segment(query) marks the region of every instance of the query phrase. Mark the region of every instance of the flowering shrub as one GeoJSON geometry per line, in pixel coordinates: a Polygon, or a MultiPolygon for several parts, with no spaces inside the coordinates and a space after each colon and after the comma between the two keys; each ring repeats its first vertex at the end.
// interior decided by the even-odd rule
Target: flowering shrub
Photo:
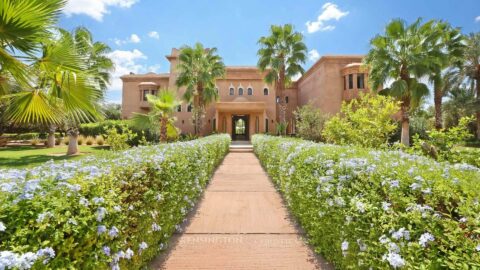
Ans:
{"type": "Polygon", "coordinates": [[[230,140],[228,135],[215,135],[193,141],[133,148],[122,152],[113,152],[102,155],[64,163],[56,163],[50,162],[38,167],[26,170],[0,170],[0,269],[107,269],[140,269],[165,247],[170,236],[178,227],[194,204],[216,167],[227,152],[230,140]]]}
{"type": "Polygon", "coordinates": [[[426,157],[407,154],[399,151],[380,151],[357,147],[326,145],[294,139],[255,135],[253,139],[254,150],[269,174],[283,194],[288,205],[307,233],[317,252],[321,253],[339,269],[383,269],[394,268],[417,269],[471,269],[480,267],[480,169],[466,164],[439,163],[426,157]]]}

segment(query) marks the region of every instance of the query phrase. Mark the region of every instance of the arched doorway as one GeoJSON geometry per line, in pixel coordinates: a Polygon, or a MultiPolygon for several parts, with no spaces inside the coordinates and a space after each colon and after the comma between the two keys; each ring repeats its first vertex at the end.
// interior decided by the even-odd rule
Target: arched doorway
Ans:
{"type": "Polygon", "coordinates": [[[248,115],[236,115],[232,116],[232,140],[243,140],[248,141],[249,139],[249,132],[248,115]]]}

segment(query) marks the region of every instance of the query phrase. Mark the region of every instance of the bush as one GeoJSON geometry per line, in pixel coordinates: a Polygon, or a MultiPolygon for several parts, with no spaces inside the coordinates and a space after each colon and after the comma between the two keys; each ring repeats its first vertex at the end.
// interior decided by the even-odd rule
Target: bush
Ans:
{"type": "Polygon", "coordinates": [[[93,145],[95,142],[95,138],[91,136],[87,136],[85,140],[85,144],[88,145],[93,145]]]}
{"type": "Polygon", "coordinates": [[[312,245],[339,269],[387,269],[395,267],[409,269],[472,269],[480,267],[480,203],[480,169],[464,164],[439,163],[426,157],[411,155],[398,151],[378,151],[358,147],[326,145],[296,139],[254,135],[253,140],[254,151],[282,193],[288,205],[305,230],[312,245]]]}
{"type": "MultiPolygon", "coordinates": [[[[105,135],[105,130],[112,127],[116,128],[118,133],[122,132],[123,127],[128,127],[133,133],[137,135],[131,140],[127,142],[131,146],[137,146],[142,137],[142,131],[143,131],[147,141],[151,142],[158,141],[158,136],[147,131],[142,130],[134,127],[130,120],[106,120],[106,121],[91,123],[81,124],[79,130],[80,134],[87,136],[92,136],[105,135]]],[[[176,135],[174,131],[169,130],[169,135],[170,141],[173,141],[176,135]]]]}
{"type": "Polygon", "coordinates": [[[106,142],[110,147],[111,150],[115,151],[124,150],[130,147],[128,143],[128,141],[130,141],[136,138],[138,134],[134,134],[126,125],[122,125],[121,128],[121,132],[118,132],[117,128],[115,127],[106,127],[106,142]]]}
{"type": "Polygon", "coordinates": [[[14,262],[13,268],[27,269],[31,267],[18,267],[20,263],[32,263],[34,269],[116,269],[141,269],[166,246],[169,238],[183,220],[198,198],[216,167],[228,151],[230,139],[228,135],[216,135],[185,143],[176,143],[134,148],[121,152],[106,152],[102,155],[86,157],[77,161],[57,163],[49,162],[39,167],[21,170],[0,170],[0,251],[0,267],[7,259],[14,262]]]}
{"type": "Polygon", "coordinates": [[[33,146],[34,146],[38,145],[42,143],[42,140],[37,137],[38,138],[34,138],[30,140],[30,144],[33,146]]]}
{"type": "Polygon", "coordinates": [[[310,103],[297,109],[294,113],[297,119],[296,130],[297,135],[302,138],[308,140],[317,141],[317,142],[322,140],[322,132],[326,121],[328,117],[325,115],[311,103],[310,103]]]}
{"type": "Polygon", "coordinates": [[[104,145],[105,141],[103,136],[101,135],[99,135],[95,137],[96,144],[100,146],[104,145]]]}
{"type": "Polygon", "coordinates": [[[399,111],[398,103],[391,98],[384,96],[366,94],[368,95],[362,95],[359,99],[355,99],[348,103],[344,102],[341,108],[341,113],[333,117],[325,123],[325,127],[323,131],[323,135],[327,142],[343,145],[347,145],[352,144],[367,147],[379,147],[387,145],[389,136],[394,133],[398,126],[393,120],[392,116],[399,111]]]}
{"type": "Polygon", "coordinates": [[[85,136],[81,135],[80,134],[77,138],[77,141],[78,145],[83,145],[86,139],[85,136]]]}

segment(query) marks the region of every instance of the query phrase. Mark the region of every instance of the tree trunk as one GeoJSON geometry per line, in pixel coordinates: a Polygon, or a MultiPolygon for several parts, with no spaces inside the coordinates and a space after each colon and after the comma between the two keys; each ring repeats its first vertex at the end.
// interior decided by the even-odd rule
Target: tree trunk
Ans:
{"type": "Polygon", "coordinates": [[[68,131],[69,141],[68,149],[67,151],[67,155],[73,155],[78,153],[78,137],[79,133],[77,129],[73,129],[68,131]]]}
{"type": "Polygon", "coordinates": [[[402,99],[401,108],[401,123],[402,127],[401,132],[401,143],[408,147],[410,146],[410,141],[409,124],[410,98],[411,97],[405,97],[402,99]]]}
{"type": "Polygon", "coordinates": [[[160,131],[160,141],[163,142],[167,142],[167,133],[168,117],[163,117],[161,118],[160,131]]]}
{"type": "MultiPolygon", "coordinates": [[[[285,100],[285,66],[282,66],[280,70],[279,78],[276,87],[279,98],[278,106],[279,110],[279,123],[286,124],[286,112],[287,108],[285,100]]],[[[286,133],[286,128],[284,132],[285,133],[286,133]]],[[[286,134],[280,134],[282,135],[286,135],[286,134]]]]}
{"type": "Polygon", "coordinates": [[[54,126],[50,126],[49,128],[48,135],[47,144],[47,148],[54,148],[55,146],[55,130],[56,130],[54,126]]]}
{"type": "MultiPolygon", "coordinates": [[[[480,105],[480,65],[478,65],[477,70],[477,77],[475,81],[476,81],[476,100],[480,105]]],[[[476,137],[479,141],[480,139],[480,106],[477,106],[476,111],[476,126],[477,124],[476,137]]]]}
{"type": "Polygon", "coordinates": [[[443,92],[441,88],[441,86],[438,82],[434,82],[434,98],[435,118],[435,128],[440,131],[443,127],[442,110],[442,104],[443,92]]]}

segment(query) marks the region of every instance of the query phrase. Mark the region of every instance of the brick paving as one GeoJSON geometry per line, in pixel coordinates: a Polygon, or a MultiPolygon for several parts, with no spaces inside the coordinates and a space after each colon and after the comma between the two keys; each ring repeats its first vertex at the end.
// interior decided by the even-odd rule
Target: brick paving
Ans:
{"type": "Polygon", "coordinates": [[[276,190],[254,154],[250,151],[230,152],[215,173],[211,182],[207,188],[200,203],[191,215],[183,233],[174,235],[170,248],[155,260],[152,265],[152,269],[333,269],[333,267],[314,254],[310,248],[303,240],[303,235],[291,220],[281,197],[276,190]]]}

